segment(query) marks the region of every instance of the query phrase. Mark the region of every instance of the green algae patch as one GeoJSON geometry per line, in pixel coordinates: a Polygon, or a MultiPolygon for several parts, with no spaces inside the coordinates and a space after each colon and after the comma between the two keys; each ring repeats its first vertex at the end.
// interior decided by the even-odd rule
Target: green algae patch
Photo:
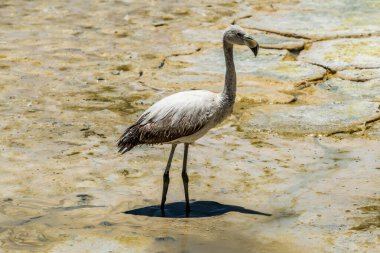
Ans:
{"type": "Polygon", "coordinates": [[[66,155],[67,156],[72,156],[80,154],[80,152],[76,151],[77,152],[73,152],[66,155]]]}
{"type": "MultiPolygon", "coordinates": [[[[351,228],[351,230],[361,230],[376,229],[380,228],[380,205],[371,205],[367,206],[357,208],[365,215],[369,215],[372,217],[367,217],[362,220],[360,224],[351,228]]],[[[379,202],[379,199],[373,198],[368,200],[372,200],[372,202],[379,202]]]]}
{"type": "Polygon", "coordinates": [[[89,98],[83,99],[87,101],[105,102],[112,102],[115,100],[111,97],[107,97],[102,95],[100,95],[96,92],[91,92],[88,97],[89,98]]]}
{"type": "Polygon", "coordinates": [[[119,71],[129,71],[133,69],[133,68],[132,64],[122,64],[124,65],[117,66],[115,69],[119,71]]]}
{"type": "Polygon", "coordinates": [[[376,215],[378,216],[368,219],[364,220],[361,224],[357,226],[351,227],[351,230],[359,230],[357,231],[367,230],[372,228],[376,229],[380,228],[380,215],[376,215]]]}
{"type": "Polygon", "coordinates": [[[82,97],[82,101],[78,101],[74,104],[64,105],[63,109],[67,110],[80,111],[89,111],[87,112],[95,111],[108,110],[118,114],[133,114],[142,110],[146,108],[144,103],[152,94],[149,92],[132,92],[123,96],[115,96],[104,94],[114,91],[114,87],[106,87],[108,86],[102,88],[98,91],[88,91],[74,94],[75,96],[82,97]]]}
{"type": "Polygon", "coordinates": [[[125,177],[129,177],[127,176],[131,173],[127,170],[129,169],[125,169],[121,171],[120,170],[120,174],[121,174],[125,177]]]}
{"type": "Polygon", "coordinates": [[[360,210],[364,213],[378,212],[380,216],[380,205],[372,205],[374,206],[369,206],[358,208],[360,210]]]}
{"type": "Polygon", "coordinates": [[[0,69],[9,69],[10,67],[11,66],[5,65],[0,65],[0,69]]]}
{"type": "Polygon", "coordinates": [[[115,92],[117,88],[118,87],[112,86],[103,86],[99,89],[101,93],[102,92],[115,92]]]}
{"type": "Polygon", "coordinates": [[[118,32],[120,31],[115,31],[114,34],[115,37],[120,38],[124,38],[129,36],[128,32],[122,31],[118,32]]]}
{"type": "Polygon", "coordinates": [[[147,245],[152,242],[154,241],[150,239],[151,238],[132,236],[120,236],[116,238],[117,241],[121,243],[129,246],[138,247],[143,247],[147,245]]]}

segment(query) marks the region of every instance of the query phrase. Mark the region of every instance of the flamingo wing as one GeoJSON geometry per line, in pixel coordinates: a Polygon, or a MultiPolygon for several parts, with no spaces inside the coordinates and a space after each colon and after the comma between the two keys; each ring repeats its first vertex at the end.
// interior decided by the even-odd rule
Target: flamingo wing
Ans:
{"type": "Polygon", "coordinates": [[[134,146],[142,144],[153,144],[170,142],[179,138],[192,135],[202,129],[212,118],[216,113],[219,103],[218,95],[208,91],[188,91],[174,94],[161,100],[144,112],[137,122],[128,128],[121,137],[118,142],[119,152],[124,153],[132,149],[134,146]]]}

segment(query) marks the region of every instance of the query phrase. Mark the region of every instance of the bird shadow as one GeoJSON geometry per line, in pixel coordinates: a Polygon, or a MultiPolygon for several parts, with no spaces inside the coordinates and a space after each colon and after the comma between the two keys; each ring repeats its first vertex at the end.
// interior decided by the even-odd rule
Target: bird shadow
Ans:
{"type": "Polygon", "coordinates": [[[176,218],[201,218],[219,216],[229,212],[237,212],[245,214],[250,214],[267,216],[271,216],[271,214],[261,212],[244,208],[240,206],[231,205],[227,205],[212,201],[195,201],[190,204],[191,210],[190,214],[186,214],[185,209],[185,202],[178,202],[170,203],[165,205],[165,210],[164,214],[162,213],[159,205],[149,206],[135,209],[123,212],[126,214],[129,214],[141,216],[153,217],[176,218]]]}

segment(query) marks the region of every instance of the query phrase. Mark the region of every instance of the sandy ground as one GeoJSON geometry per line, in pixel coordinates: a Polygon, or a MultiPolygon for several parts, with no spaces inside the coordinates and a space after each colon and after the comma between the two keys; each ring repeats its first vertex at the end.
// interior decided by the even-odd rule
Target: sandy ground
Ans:
{"type": "Polygon", "coordinates": [[[308,0],[238,1],[134,1],[130,0],[96,1],[5,1],[0,2],[0,197],[0,252],[253,252],[257,253],[316,252],[379,252],[380,236],[380,107],[380,5],[378,1],[312,1],[308,0]],[[161,98],[177,91],[195,89],[221,91],[224,78],[224,63],[220,35],[230,23],[236,23],[254,35],[262,47],[256,59],[247,48],[235,48],[235,58],[238,74],[238,96],[233,115],[190,148],[189,160],[190,194],[193,210],[189,218],[183,218],[183,191],[180,170],[183,148],[177,148],[173,163],[166,218],[160,217],[156,206],[160,201],[163,172],[170,149],[167,145],[136,148],[124,156],[118,155],[115,143],[125,128],[135,120],[142,111],[161,98]]]}

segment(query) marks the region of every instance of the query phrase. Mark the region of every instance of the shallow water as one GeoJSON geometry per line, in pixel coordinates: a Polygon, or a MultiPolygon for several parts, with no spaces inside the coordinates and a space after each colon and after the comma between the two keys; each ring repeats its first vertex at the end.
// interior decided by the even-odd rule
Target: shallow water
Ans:
{"type": "MultiPolygon", "coordinates": [[[[377,19],[368,24],[360,18],[349,20],[350,28],[340,21],[331,19],[330,11],[327,16],[335,28],[319,35],[312,31],[285,29],[279,23],[273,24],[275,33],[263,31],[263,17],[270,15],[279,20],[287,20],[289,11],[298,11],[297,19],[308,16],[312,25],[320,10],[309,1],[272,1],[270,6],[261,2],[199,1],[184,4],[176,1],[142,3],[138,1],[87,1],[55,2],[41,1],[3,1],[0,5],[0,147],[2,152],[0,159],[0,252],[295,252],[378,252],[379,239],[380,171],[379,85],[377,59],[361,57],[362,45],[350,49],[352,59],[338,57],[345,53],[352,39],[341,38],[351,33],[376,42],[376,34],[368,35],[377,19]],[[224,66],[219,40],[223,29],[234,20],[254,34],[263,48],[254,60],[243,47],[235,51],[238,75],[238,96],[233,115],[190,148],[189,159],[190,195],[194,210],[187,219],[181,211],[184,195],[180,173],[182,147],[178,148],[173,160],[166,218],[159,217],[157,207],[161,198],[162,175],[169,152],[169,146],[139,147],[124,156],[117,155],[115,142],[126,127],[134,121],[143,110],[162,97],[177,91],[197,88],[218,91],[222,89],[224,66]],[[326,40],[337,48],[333,55],[327,49],[315,58],[316,50],[328,42],[313,42],[315,38],[326,40]],[[352,69],[359,60],[361,69],[352,69]],[[366,80],[355,81],[362,74],[366,80]],[[339,72],[328,67],[339,66],[339,72]]],[[[377,5],[372,1],[365,1],[359,9],[352,7],[351,13],[354,17],[373,12],[377,5]]]]}

